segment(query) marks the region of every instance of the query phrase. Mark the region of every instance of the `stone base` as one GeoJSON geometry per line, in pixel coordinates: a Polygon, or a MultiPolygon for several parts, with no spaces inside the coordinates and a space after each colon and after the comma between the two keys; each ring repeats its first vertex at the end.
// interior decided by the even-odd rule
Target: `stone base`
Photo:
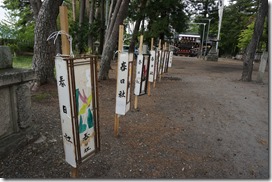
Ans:
{"type": "Polygon", "coordinates": [[[31,143],[38,139],[38,137],[41,135],[37,132],[38,130],[38,129],[34,127],[30,127],[17,133],[14,133],[1,139],[0,146],[0,159],[6,158],[5,157],[9,154],[17,150],[22,147],[23,147],[29,143],[31,143]]]}
{"type": "Polygon", "coordinates": [[[207,61],[218,61],[218,55],[216,54],[211,54],[207,56],[207,61]]]}

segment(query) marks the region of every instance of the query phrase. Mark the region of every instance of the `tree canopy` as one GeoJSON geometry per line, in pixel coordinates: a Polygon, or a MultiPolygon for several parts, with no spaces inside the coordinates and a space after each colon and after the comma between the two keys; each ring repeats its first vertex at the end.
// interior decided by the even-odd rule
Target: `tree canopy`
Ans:
{"type": "MultiPolygon", "coordinates": [[[[63,0],[68,7],[69,13],[70,34],[74,37],[74,46],[75,52],[82,53],[94,53],[94,42],[100,42],[99,54],[102,54],[102,59],[107,59],[106,63],[110,64],[113,52],[116,47],[117,38],[116,29],[119,25],[115,25],[117,19],[119,24],[124,24],[128,27],[132,23],[139,32],[135,30],[135,35],[128,35],[128,37],[134,37],[126,40],[134,41],[138,35],[143,33],[145,41],[150,41],[151,37],[158,39],[172,39],[179,33],[183,33],[192,28],[191,22],[203,22],[208,23],[207,18],[210,19],[209,35],[213,35],[217,34],[218,28],[218,0],[127,0],[123,1],[119,0],[105,0],[101,1],[95,0],[63,0]],[[127,6],[123,11],[120,5],[125,2],[127,6]],[[111,47],[106,49],[105,46],[109,46],[108,38],[112,39],[110,42],[111,47]],[[141,21],[143,26],[140,27],[141,21]]],[[[245,49],[253,32],[253,26],[255,21],[260,0],[229,0],[230,4],[224,7],[224,12],[220,37],[219,47],[221,55],[235,55],[245,49]]],[[[9,45],[15,49],[22,49],[23,45],[19,42],[30,42],[30,49],[33,50],[34,40],[35,37],[34,32],[35,23],[43,20],[39,19],[36,9],[49,0],[39,0],[35,1],[29,0],[4,0],[4,6],[9,12],[9,22],[0,22],[0,35],[3,43],[3,39],[11,39],[18,40],[9,45]]],[[[267,48],[267,26],[265,26],[263,36],[259,39],[264,41],[257,47],[264,50],[265,44],[267,48]]],[[[200,35],[203,29],[198,29],[200,35]]],[[[206,25],[205,36],[208,28],[206,25]]],[[[45,14],[50,11],[44,11],[45,14]]],[[[50,69],[53,72],[52,65],[50,69]]],[[[109,64],[106,68],[110,68],[109,64]]]]}

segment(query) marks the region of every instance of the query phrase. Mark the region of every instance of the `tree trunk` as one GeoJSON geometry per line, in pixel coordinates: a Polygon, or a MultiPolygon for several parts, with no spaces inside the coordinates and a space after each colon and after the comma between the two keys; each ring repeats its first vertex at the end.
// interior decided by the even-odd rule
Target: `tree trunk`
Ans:
{"type": "Polygon", "coordinates": [[[137,36],[138,34],[141,21],[140,17],[139,19],[137,19],[135,24],[133,32],[131,42],[130,40],[129,52],[132,53],[133,53],[135,48],[135,44],[137,40],[137,36]]]}
{"type": "MultiPolygon", "coordinates": [[[[91,26],[94,22],[94,10],[95,0],[91,0],[90,10],[89,17],[89,26],[91,26]]],[[[91,33],[91,31],[88,36],[88,45],[89,47],[92,51],[92,53],[94,49],[93,42],[94,44],[93,35],[91,33]]]]}
{"type": "MultiPolygon", "coordinates": [[[[44,0],[40,9],[36,20],[35,29],[34,53],[33,58],[32,64],[33,68],[36,72],[37,77],[36,82],[39,85],[54,81],[55,81],[54,72],[54,58],[56,54],[56,47],[52,41],[47,41],[48,36],[53,32],[56,31],[56,19],[59,13],[59,6],[62,4],[63,0],[44,0]]],[[[36,0],[31,0],[34,1],[36,0]]]]}
{"type": "Polygon", "coordinates": [[[117,0],[117,1],[114,8],[113,15],[111,17],[110,23],[107,29],[106,35],[105,38],[105,42],[103,43],[106,43],[110,36],[113,30],[113,28],[115,24],[117,16],[118,13],[121,5],[122,0],[117,0]]]}
{"type": "Polygon", "coordinates": [[[86,0],[81,0],[80,3],[80,8],[79,23],[80,27],[82,25],[84,20],[85,10],[86,0]]]}
{"type": "MultiPolygon", "coordinates": [[[[135,45],[136,39],[137,41],[137,37],[139,30],[140,24],[143,16],[140,16],[136,21],[133,32],[132,37],[130,44],[129,51],[130,53],[134,53],[135,45]]],[[[138,13],[140,13],[141,14],[143,10],[144,10],[146,6],[147,0],[142,0],[140,3],[140,5],[138,9],[138,13]]]]}
{"type": "Polygon", "coordinates": [[[106,27],[107,25],[106,29],[108,29],[110,22],[110,20],[112,16],[114,9],[114,8],[116,4],[116,0],[111,0],[110,9],[109,10],[108,17],[108,21],[106,27]]]}
{"type": "Polygon", "coordinates": [[[254,28],[253,36],[248,46],[247,47],[245,54],[243,56],[243,70],[241,80],[244,81],[251,81],[252,79],[253,64],[256,48],[259,42],[261,35],[262,35],[264,26],[265,18],[267,16],[268,8],[268,1],[266,0],[260,0],[259,3],[259,7],[255,23],[254,28]]]}
{"type": "Polygon", "coordinates": [[[30,0],[30,2],[33,12],[35,20],[39,19],[38,18],[39,11],[42,5],[42,4],[41,0],[35,0],[37,1],[33,0],[30,0]]]}
{"type": "MultiPolygon", "coordinates": [[[[110,24],[114,24],[114,25],[111,32],[107,31],[108,36],[109,38],[105,40],[105,42],[103,50],[102,57],[99,74],[99,80],[104,80],[109,78],[108,75],[108,74],[110,67],[110,63],[112,59],[114,49],[116,46],[118,35],[119,25],[122,24],[122,23],[125,18],[127,14],[129,3],[130,0],[122,0],[122,3],[121,2],[120,9],[117,5],[115,6],[114,14],[116,14],[116,18],[112,17],[112,20],[116,20],[110,24]],[[115,11],[119,11],[117,12],[115,12],[115,11]]],[[[120,1],[121,1],[121,0],[117,0],[120,1]]]]}
{"type": "MultiPolygon", "coordinates": [[[[84,21],[85,12],[86,0],[81,0],[80,2],[79,23],[79,30],[77,31],[81,32],[82,30],[82,25],[84,21]]],[[[83,38],[81,37],[83,37],[82,33],[78,33],[77,36],[78,42],[77,47],[79,51],[79,54],[82,54],[84,50],[83,46],[82,45],[83,38]]]]}
{"type": "Polygon", "coordinates": [[[105,5],[104,7],[105,1],[103,0],[101,0],[100,9],[101,9],[100,12],[101,23],[100,32],[100,40],[99,53],[101,56],[103,49],[104,42],[105,26],[105,10],[104,12],[105,5]]]}
{"type": "Polygon", "coordinates": [[[73,17],[73,21],[76,21],[76,0],[72,0],[72,9],[73,17]]]}

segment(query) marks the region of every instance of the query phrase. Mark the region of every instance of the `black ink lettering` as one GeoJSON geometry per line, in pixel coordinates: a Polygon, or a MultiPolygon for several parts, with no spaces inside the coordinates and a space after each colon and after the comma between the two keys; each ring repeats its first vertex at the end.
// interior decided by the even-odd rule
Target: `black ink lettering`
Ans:
{"type": "Polygon", "coordinates": [[[120,82],[122,84],[126,83],[125,82],[125,79],[121,79],[120,82]]]}
{"type": "Polygon", "coordinates": [[[65,133],[64,137],[66,140],[67,141],[71,143],[72,143],[71,138],[70,136],[69,136],[65,133]]]}
{"type": "Polygon", "coordinates": [[[67,114],[67,109],[65,105],[63,105],[63,113],[67,114]]]}
{"type": "Polygon", "coordinates": [[[120,71],[125,71],[127,68],[126,62],[122,62],[121,65],[120,69],[122,70],[120,71]]]}
{"type": "Polygon", "coordinates": [[[123,91],[125,90],[119,92],[119,98],[125,97],[125,92],[123,91]]]}
{"type": "Polygon", "coordinates": [[[63,79],[63,76],[60,76],[59,85],[62,87],[66,86],[64,82],[66,81],[63,79]]]}

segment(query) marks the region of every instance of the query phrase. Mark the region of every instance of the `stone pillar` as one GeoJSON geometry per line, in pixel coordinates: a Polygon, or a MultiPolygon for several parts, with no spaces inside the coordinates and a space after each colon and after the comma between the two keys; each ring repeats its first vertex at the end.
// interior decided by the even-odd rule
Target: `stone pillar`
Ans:
{"type": "Polygon", "coordinates": [[[0,69],[12,68],[12,55],[9,47],[7,46],[0,46],[0,69]]]}
{"type": "Polygon", "coordinates": [[[261,57],[261,61],[259,66],[259,70],[257,80],[257,82],[263,82],[263,79],[265,71],[266,65],[268,58],[268,52],[263,52],[262,56],[261,57]]]}

